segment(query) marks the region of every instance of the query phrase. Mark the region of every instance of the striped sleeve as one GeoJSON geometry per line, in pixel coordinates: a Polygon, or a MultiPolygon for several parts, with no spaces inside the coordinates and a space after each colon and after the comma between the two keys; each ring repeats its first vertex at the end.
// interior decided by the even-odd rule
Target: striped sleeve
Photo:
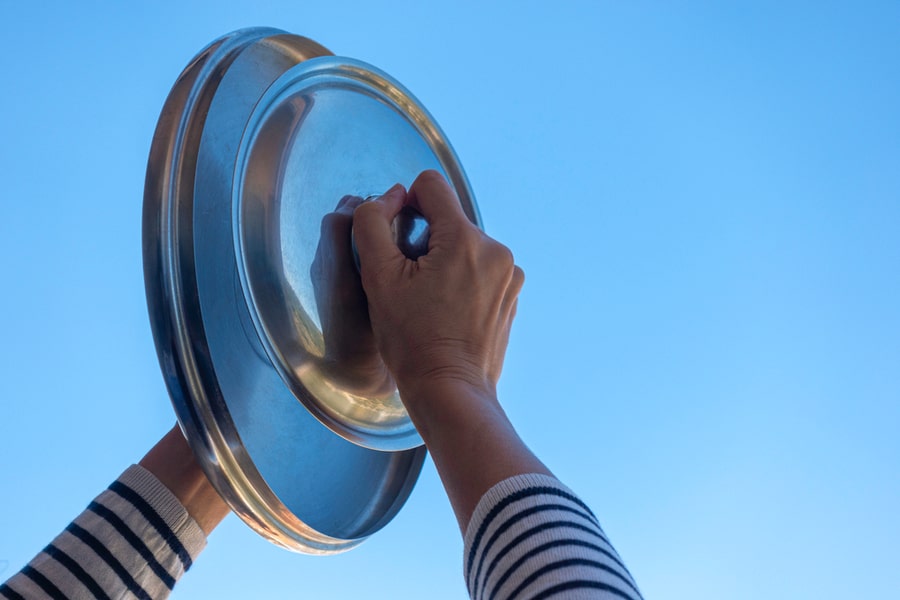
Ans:
{"type": "Polygon", "coordinates": [[[464,574],[472,600],[604,599],[615,600],[638,600],[642,597],[632,577],[606,536],[593,513],[581,500],[555,478],[537,474],[517,476],[498,483],[483,496],[475,510],[466,531],[464,549],[464,574]]]}
{"type": "Polygon", "coordinates": [[[48,598],[83,599],[131,598],[152,599],[167,597],[178,579],[191,565],[206,544],[205,534],[174,495],[148,471],[137,465],[132,465],[56,538],[19,572],[0,586],[0,597],[11,600],[48,598]]]}

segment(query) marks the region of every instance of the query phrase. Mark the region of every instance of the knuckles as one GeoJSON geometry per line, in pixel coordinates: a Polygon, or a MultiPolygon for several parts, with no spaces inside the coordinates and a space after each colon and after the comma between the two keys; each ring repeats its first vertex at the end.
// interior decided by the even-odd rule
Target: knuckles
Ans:
{"type": "Polygon", "coordinates": [[[521,290],[524,285],[525,281],[525,274],[522,268],[516,265],[514,265],[513,275],[512,280],[512,287],[516,289],[516,291],[521,290]]]}
{"type": "Polygon", "coordinates": [[[502,273],[511,274],[516,267],[513,254],[509,248],[493,239],[485,236],[486,244],[483,252],[487,263],[492,270],[502,273]]]}
{"type": "Polygon", "coordinates": [[[524,271],[516,265],[513,253],[508,247],[492,238],[473,225],[469,226],[462,228],[457,239],[457,251],[466,256],[469,263],[477,267],[478,271],[490,278],[500,282],[506,282],[507,286],[518,291],[524,283],[524,271]]]}
{"type": "Polygon", "coordinates": [[[431,186],[436,184],[445,185],[446,180],[438,171],[431,169],[422,172],[416,177],[415,184],[431,186]]]}

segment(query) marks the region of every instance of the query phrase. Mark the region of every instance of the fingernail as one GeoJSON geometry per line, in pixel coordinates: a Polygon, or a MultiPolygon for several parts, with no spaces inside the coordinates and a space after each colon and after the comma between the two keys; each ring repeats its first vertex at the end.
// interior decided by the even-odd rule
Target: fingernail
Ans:
{"type": "Polygon", "coordinates": [[[385,195],[391,194],[404,189],[404,187],[401,183],[396,183],[390,188],[385,193],[385,195]]]}
{"type": "Polygon", "coordinates": [[[338,209],[342,208],[349,205],[353,206],[357,205],[364,200],[358,196],[350,195],[344,195],[340,200],[337,206],[338,209]]]}

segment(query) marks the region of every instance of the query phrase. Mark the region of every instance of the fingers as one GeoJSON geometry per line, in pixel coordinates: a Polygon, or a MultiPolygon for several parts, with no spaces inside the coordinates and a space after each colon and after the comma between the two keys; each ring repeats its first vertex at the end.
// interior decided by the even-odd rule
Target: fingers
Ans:
{"type": "Polygon", "coordinates": [[[320,230],[320,237],[324,240],[331,241],[337,238],[342,238],[349,234],[353,212],[363,201],[359,196],[347,196],[342,197],[334,211],[325,215],[322,220],[320,230]]]}
{"type": "Polygon", "coordinates": [[[340,201],[334,211],[325,215],[321,221],[320,232],[320,241],[316,252],[313,267],[324,260],[323,254],[336,257],[340,262],[344,262],[352,255],[350,235],[353,211],[364,200],[357,196],[344,196],[340,201]]]}
{"type": "Polygon", "coordinates": [[[359,255],[361,269],[365,269],[368,264],[382,264],[398,260],[405,260],[405,257],[393,241],[391,230],[391,222],[403,207],[406,197],[406,192],[400,184],[396,184],[382,196],[357,206],[353,214],[353,236],[359,255]]]}
{"type": "Polygon", "coordinates": [[[455,192],[441,174],[433,170],[429,170],[421,173],[410,187],[407,203],[420,211],[431,224],[462,218],[468,221],[465,215],[455,192]]]}
{"type": "Polygon", "coordinates": [[[362,197],[350,195],[346,195],[341,198],[334,212],[345,215],[352,215],[355,209],[365,201],[362,197]]]}

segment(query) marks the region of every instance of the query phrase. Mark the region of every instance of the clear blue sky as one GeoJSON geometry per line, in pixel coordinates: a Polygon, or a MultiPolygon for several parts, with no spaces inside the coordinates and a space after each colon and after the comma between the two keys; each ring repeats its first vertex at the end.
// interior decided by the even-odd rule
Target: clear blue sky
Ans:
{"type": "MultiPolygon", "coordinates": [[[[140,237],[144,169],[155,122],[172,82],[193,54],[219,34],[248,25],[271,25],[314,38],[338,54],[363,59],[387,71],[414,92],[443,126],[467,169],[489,232],[512,248],[527,276],[501,386],[502,400],[524,437],[553,470],[592,505],[648,598],[880,598],[900,596],[900,129],[900,5],[894,2],[698,2],[316,3],[198,3],[5,3],[0,10],[0,263],[2,270],[0,370],[0,580],[22,566],[127,465],[138,460],[175,420],[155,357],[144,300],[140,237]]],[[[406,507],[389,526],[351,553],[326,559],[293,554],[270,545],[231,515],[214,534],[203,556],[176,589],[175,598],[462,598],[461,541],[430,461],[406,507]]]]}

